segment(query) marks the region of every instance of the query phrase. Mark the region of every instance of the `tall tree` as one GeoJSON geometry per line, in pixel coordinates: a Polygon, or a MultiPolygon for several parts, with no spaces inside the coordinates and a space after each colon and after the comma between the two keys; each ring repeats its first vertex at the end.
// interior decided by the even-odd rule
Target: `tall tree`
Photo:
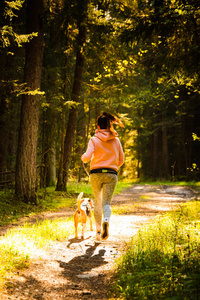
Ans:
{"type": "Polygon", "coordinates": [[[69,111],[69,114],[67,127],[64,144],[64,150],[63,171],[62,169],[63,175],[62,182],[58,180],[57,185],[57,190],[66,190],[66,184],[67,186],[69,168],[71,157],[72,150],[77,122],[77,116],[79,100],[81,95],[82,78],[83,74],[84,58],[84,46],[86,39],[86,20],[87,14],[88,0],[84,0],[78,3],[77,8],[78,18],[77,20],[79,33],[77,39],[77,45],[76,62],[74,75],[74,79],[71,98],[73,102],[72,106],[69,111]]]}
{"type": "Polygon", "coordinates": [[[27,44],[26,51],[26,55],[24,73],[24,80],[27,85],[27,93],[23,95],[22,100],[21,115],[21,119],[19,131],[18,149],[16,167],[16,184],[15,191],[17,195],[21,196],[24,202],[38,203],[36,194],[37,188],[37,167],[36,162],[39,115],[39,107],[40,95],[39,93],[41,81],[43,50],[43,0],[27,0],[27,33],[37,32],[37,36],[32,38],[32,40],[27,44]]]}

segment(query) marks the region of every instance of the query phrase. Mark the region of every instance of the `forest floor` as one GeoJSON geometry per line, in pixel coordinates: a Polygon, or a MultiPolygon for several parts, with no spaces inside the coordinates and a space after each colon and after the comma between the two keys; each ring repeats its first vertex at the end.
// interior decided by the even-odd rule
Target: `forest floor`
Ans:
{"type": "MultiPolygon", "coordinates": [[[[95,238],[95,232],[87,231],[85,240],[80,239],[76,239],[71,235],[67,241],[54,243],[42,252],[35,258],[33,263],[28,269],[21,271],[10,277],[5,289],[0,293],[0,299],[40,300],[73,299],[97,299],[101,300],[113,298],[109,293],[110,285],[110,278],[116,264],[116,260],[125,251],[127,243],[140,227],[151,221],[157,216],[165,212],[172,210],[180,204],[190,200],[199,198],[199,193],[189,187],[177,186],[165,186],[141,185],[137,184],[132,186],[121,193],[113,197],[112,205],[117,207],[125,205],[130,205],[135,204],[133,211],[123,215],[112,215],[109,230],[110,235],[108,239],[100,243],[96,243],[95,238]]],[[[33,219],[29,218],[30,223],[38,220],[51,219],[66,216],[73,215],[73,211],[69,209],[63,209],[56,212],[47,212],[34,217],[33,219]]],[[[26,220],[21,220],[19,225],[23,223],[26,220]]],[[[2,228],[2,234],[7,228],[2,228]]]]}

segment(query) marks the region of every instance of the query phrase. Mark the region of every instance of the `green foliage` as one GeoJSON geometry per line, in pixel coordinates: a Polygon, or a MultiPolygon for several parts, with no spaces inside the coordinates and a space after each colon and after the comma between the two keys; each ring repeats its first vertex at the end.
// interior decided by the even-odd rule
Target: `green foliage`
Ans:
{"type": "Polygon", "coordinates": [[[200,243],[200,237],[199,233],[200,225],[199,220],[200,206],[199,202],[194,201],[185,204],[181,206],[179,211],[175,211],[157,219],[156,221],[140,229],[129,245],[126,252],[119,261],[115,276],[115,291],[117,296],[121,299],[189,299],[199,299],[200,291],[199,287],[200,273],[200,259],[199,255],[200,243]]]}
{"type": "MultiPolygon", "coordinates": [[[[91,187],[89,183],[88,184],[82,183],[82,184],[75,182],[70,182],[68,185],[67,193],[63,192],[55,191],[55,187],[51,187],[44,189],[38,190],[38,205],[27,204],[23,202],[18,198],[14,195],[12,191],[8,192],[0,191],[0,226],[1,226],[17,221],[21,217],[32,215],[39,213],[43,211],[51,211],[60,209],[66,207],[70,208],[74,208],[76,204],[76,200],[79,193],[83,192],[85,197],[93,196],[91,187]]],[[[130,183],[117,182],[118,184],[115,193],[119,193],[125,188],[130,186],[130,183]]]]}
{"type": "Polygon", "coordinates": [[[120,205],[113,205],[112,208],[112,213],[117,215],[132,214],[136,211],[138,206],[140,205],[138,204],[124,204],[120,205]]]}
{"type": "MultiPolygon", "coordinates": [[[[4,236],[0,237],[0,288],[9,275],[17,270],[20,270],[28,267],[31,263],[32,259],[40,258],[43,254],[42,249],[53,242],[65,240],[68,236],[74,232],[73,220],[71,216],[70,218],[62,218],[51,220],[40,221],[32,225],[27,223],[18,229],[11,229],[4,236]]],[[[77,195],[83,191],[85,196],[91,196],[92,192],[89,184],[78,184],[73,182],[68,185],[68,193],[60,192],[55,192],[55,188],[49,188],[45,190],[40,190],[39,194],[40,204],[35,206],[21,202],[11,193],[0,192],[0,224],[1,226],[14,221],[25,215],[31,215],[48,210],[54,210],[65,207],[74,207],[76,203],[77,195]]],[[[117,192],[121,191],[124,188],[130,185],[127,183],[119,183],[118,186],[117,192]]]]}
{"type": "Polygon", "coordinates": [[[27,253],[22,253],[17,247],[16,243],[14,239],[8,240],[8,238],[0,238],[0,266],[1,264],[0,273],[0,288],[1,288],[8,275],[10,274],[18,269],[22,269],[28,267],[29,263],[29,254],[27,253]]]}
{"type": "MultiPolygon", "coordinates": [[[[112,78],[116,79],[111,81],[116,84],[112,92],[116,89],[116,104],[123,98],[123,103],[117,108],[126,113],[133,121],[130,131],[134,129],[137,134],[134,138],[134,144],[131,145],[126,133],[126,145],[132,155],[131,160],[127,154],[126,168],[131,166],[135,174],[135,168],[130,165],[136,157],[138,161],[138,167],[137,171],[141,177],[167,178],[171,177],[171,166],[175,164],[175,178],[180,179],[183,175],[185,180],[196,180],[199,173],[190,171],[192,164],[198,160],[197,166],[199,166],[198,152],[197,147],[191,140],[192,132],[199,132],[199,125],[191,120],[198,120],[199,104],[199,67],[194,67],[196,62],[199,58],[199,47],[197,37],[199,29],[199,10],[195,1],[191,2],[163,1],[159,2],[155,1],[151,3],[143,1],[127,1],[122,4],[115,4],[111,14],[125,22],[118,23],[118,35],[120,39],[120,54],[116,48],[112,51],[116,54],[117,60],[111,69],[112,58],[108,70],[117,70],[116,66],[124,54],[123,72],[120,68],[120,76],[114,75],[116,71],[112,72],[112,78]],[[163,151],[164,146],[166,151],[163,151]]],[[[102,78],[102,72],[97,78],[102,78]]]]}
{"type": "Polygon", "coordinates": [[[38,205],[32,205],[29,203],[27,204],[23,202],[11,192],[0,192],[0,226],[8,224],[17,220],[21,217],[32,215],[44,211],[51,211],[65,207],[74,207],[76,200],[76,194],[72,193],[56,192],[55,188],[49,188],[45,190],[40,190],[38,193],[38,205]]]}
{"type": "MultiPolygon", "coordinates": [[[[117,129],[125,152],[125,164],[120,175],[129,180],[133,180],[138,177],[143,178],[182,180],[199,180],[199,121],[199,67],[197,63],[199,59],[199,8],[195,1],[130,1],[122,2],[102,1],[98,4],[94,1],[89,1],[85,25],[87,29],[86,40],[83,46],[83,50],[85,62],[82,83],[82,92],[79,100],[83,103],[83,109],[79,108],[79,119],[84,119],[85,124],[81,127],[86,131],[86,136],[81,145],[79,145],[79,131],[76,132],[75,143],[73,147],[76,154],[72,155],[71,170],[72,176],[77,176],[80,168],[80,155],[76,150],[78,146],[85,150],[88,139],[94,132],[97,114],[104,110],[112,111],[120,116],[125,125],[125,129],[117,129]],[[165,145],[168,150],[162,151],[165,145]],[[172,165],[174,174],[172,179],[172,165]],[[165,137],[163,132],[166,128],[165,137]]],[[[74,103],[71,99],[71,94],[76,57],[79,16],[79,8],[84,4],[79,1],[52,1],[45,4],[44,27],[44,52],[42,82],[41,90],[45,93],[42,97],[41,106],[41,118],[38,142],[38,164],[45,167],[45,172],[50,169],[46,157],[46,153],[50,153],[55,140],[56,153],[60,152],[62,139],[61,135],[65,133],[69,109],[74,103]]],[[[37,34],[26,35],[24,26],[25,22],[25,4],[23,0],[5,1],[1,3],[0,23],[0,45],[2,70],[0,75],[1,105],[2,109],[1,116],[4,121],[1,131],[12,141],[19,135],[17,131],[20,117],[20,95],[28,92],[20,83],[23,79],[23,72],[25,53],[24,44],[37,34]],[[9,126],[13,121],[15,126],[9,126]],[[15,94],[19,96],[16,100],[15,94]]],[[[2,170],[14,170],[16,150],[2,141],[5,147],[2,152],[2,170]]],[[[42,92],[35,90],[32,94],[41,94],[42,92]]],[[[58,156],[54,167],[58,165],[58,156]]]]}
{"type": "Polygon", "coordinates": [[[22,44],[25,43],[29,42],[33,37],[37,36],[37,33],[25,34],[20,34],[20,35],[15,32],[11,26],[4,26],[0,29],[0,33],[2,40],[3,43],[2,44],[3,47],[9,47],[11,44],[11,39],[16,43],[18,47],[22,47],[22,44]]]}
{"type": "Polygon", "coordinates": [[[23,4],[25,0],[15,0],[13,1],[5,1],[6,3],[5,12],[5,16],[10,18],[11,20],[13,17],[17,17],[17,14],[16,16],[15,10],[17,10],[17,11],[21,9],[23,4]]]}
{"type": "Polygon", "coordinates": [[[74,227],[73,222],[71,218],[62,219],[60,218],[52,221],[48,220],[32,225],[25,224],[22,228],[18,229],[13,229],[8,232],[5,236],[0,237],[0,266],[1,264],[0,273],[0,287],[4,284],[6,280],[9,275],[17,270],[21,270],[29,266],[33,260],[40,258],[43,254],[43,249],[50,244],[57,241],[62,241],[68,237],[69,235],[73,233],[74,227]]]}
{"type": "Polygon", "coordinates": [[[200,182],[198,181],[199,182],[193,181],[169,181],[163,180],[157,181],[145,180],[147,181],[140,179],[142,180],[138,180],[139,183],[142,184],[158,185],[159,184],[165,185],[184,186],[188,186],[195,187],[195,189],[200,189],[200,182]]]}
{"type": "Polygon", "coordinates": [[[1,27],[0,28],[0,35],[1,47],[5,48],[6,47],[10,47],[12,42],[16,43],[17,47],[22,47],[23,43],[26,43],[30,41],[33,37],[37,36],[37,32],[34,32],[30,34],[20,34],[15,31],[14,27],[17,25],[13,24],[13,19],[18,17],[18,12],[22,9],[24,2],[24,0],[16,0],[14,1],[5,1],[4,16],[5,19],[7,24],[1,27]]]}

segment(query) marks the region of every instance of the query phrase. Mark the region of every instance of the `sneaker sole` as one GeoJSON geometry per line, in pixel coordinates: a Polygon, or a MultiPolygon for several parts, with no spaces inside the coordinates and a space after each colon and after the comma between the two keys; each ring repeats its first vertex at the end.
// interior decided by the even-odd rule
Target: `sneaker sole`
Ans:
{"type": "Polygon", "coordinates": [[[109,223],[103,223],[103,232],[101,236],[102,240],[106,240],[109,236],[109,232],[108,231],[109,227],[109,223]]]}

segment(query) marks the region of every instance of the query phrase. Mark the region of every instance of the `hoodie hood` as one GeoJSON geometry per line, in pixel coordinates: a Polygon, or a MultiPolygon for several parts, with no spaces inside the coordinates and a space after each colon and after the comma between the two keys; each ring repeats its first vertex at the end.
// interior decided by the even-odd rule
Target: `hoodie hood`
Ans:
{"type": "Polygon", "coordinates": [[[112,134],[110,130],[106,129],[96,129],[95,133],[95,137],[96,137],[103,141],[106,141],[111,140],[116,138],[114,137],[118,137],[118,133],[115,131],[114,130],[115,135],[112,134]]]}

